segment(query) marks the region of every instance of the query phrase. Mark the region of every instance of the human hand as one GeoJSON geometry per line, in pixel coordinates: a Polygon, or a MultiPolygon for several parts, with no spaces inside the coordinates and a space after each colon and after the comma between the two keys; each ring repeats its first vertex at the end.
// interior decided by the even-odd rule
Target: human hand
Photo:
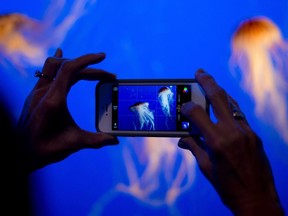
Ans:
{"type": "Polygon", "coordinates": [[[26,100],[18,123],[20,132],[26,137],[28,142],[23,142],[26,146],[22,146],[23,152],[23,165],[27,171],[32,171],[52,163],[58,162],[66,158],[73,153],[85,148],[99,148],[111,144],[119,144],[117,137],[102,133],[95,133],[83,130],[76,124],[68,109],[67,102],[67,96],[72,86],[77,82],[81,80],[92,80],[115,79],[115,75],[98,69],[86,68],[90,65],[101,62],[105,58],[105,54],[101,53],[84,55],[74,59],[70,59],[62,58],[62,49],[57,49],[54,57],[50,57],[46,60],[42,70],[43,75],[36,84],[26,100]]]}
{"type": "Polygon", "coordinates": [[[263,216],[267,215],[271,216],[284,215],[275,187],[273,176],[268,159],[264,151],[261,139],[255,133],[250,127],[245,117],[241,115],[240,109],[236,101],[229,96],[224,89],[217,85],[213,78],[202,70],[198,70],[195,75],[196,79],[202,87],[205,92],[217,119],[216,123],[212,122],[208,115],[203,108],[191,102],[184,104],[181,108],[181,113],[192,123],[198,127],[201,133],[201,137],[182,137],[178,142],[179,147],[190,150],[195,157],[202,172],[211,183],[220,196],[224,204],[236,215],[251,215],[255,216],[259,215],[263,216]],[[238,110],[236,118],[233,117],[233,110],[238,110]]]}

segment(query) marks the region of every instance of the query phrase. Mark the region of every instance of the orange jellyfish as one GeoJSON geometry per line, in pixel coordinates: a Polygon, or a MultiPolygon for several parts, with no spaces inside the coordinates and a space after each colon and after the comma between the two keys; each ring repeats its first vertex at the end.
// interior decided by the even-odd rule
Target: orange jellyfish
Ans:
{"type": "MultiPolygon", "coordinates": [[[[42,62],[45,57],[45,52],[35,42],[35,29],[39,29],[40,25],[34,20],[22,14],[16,13],[12,13],[10,14],[0,15],[0,53],[7,61],[12,63],[15,67],[19,68],[23,67],[23,62],[30,62],[31,64],[38,65],[42,62]]],[[[24,72],[20,70],[20,73],[25,74],[24,72]]]]}
{"type": "Polygon", "coordinates": [[[231,43],[232,51],[231,62],[232,70],[237,67],[240,69],[242,80],[242,87],[248,92],[255,102],[255,112],[257,116],[271,123],[281,135],[288,144],[288,134],[287,101],[287,74],[287,55],[288,47],[286,42],[283,38],[281,31],[274,22],[266,17],[255,17],[244,21],[240,24],[233,35],[231,43]]]}
{"type": "MultiPolygon", "coordinates": [[[[142,130],[145,128],[148,130],[155,130],[154,115],[152,111],[150,111],[148,102],[138,102],[131,106],[130,105],[130,110],[138,116],[138,118],[140,125],[140,130],[142,130]]],[[[135,130],[137,129],[136,124],[134,124],[135,128],[135,130]]]]}
{"type": "Polygon", "coordinates": [[[57,1],[53,1],[48,5],[43,17],[39,20],[36,20],[26,15],[19,13],[0,14],[0,64],[6,67],[9,66],[14,68],[23,75],[28,75],[24,67],[34,66],[41,66],[47,57],[50,49],[54,49],[59,46],[64,40],[69,31],[73,27],[75,23],[95,2],[94,0],[77,0],[72,3],[66,0],[61,0],[57,1]],[[63,7],[70,7],[69,11],[64,10],[63,7]]]}

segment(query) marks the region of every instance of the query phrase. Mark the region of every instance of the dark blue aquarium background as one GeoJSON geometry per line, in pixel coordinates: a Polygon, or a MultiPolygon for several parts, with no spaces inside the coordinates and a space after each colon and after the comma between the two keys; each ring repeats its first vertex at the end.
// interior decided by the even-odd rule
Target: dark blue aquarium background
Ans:
{"type": "MultiPolygon", "coordinates": [[[[288,38],[288,0],[282,0],[179,0],[144,0],[133,1],[101,0],[43,0],[39,1],[25,0],[1,0],[0,5],[0,14],[13,14],[8,20],[0,16],[0,21],[10,28],[0,28],[0,89],[4,92],[15,117],[19,117],[25,99],[37,81],[34,75],[34,71],[41,68],[46,58],[53,55],[57,47],[63,48],[64,58],[74,58],[87,53],[106,52],[106,60],[90,67],[98,68],[114,73],[121,79],[192,79],[197,68],[202,68],[214,76],[217,82],[231,94],[239,103],[251,126],[262,139],[274,173],[275,181],[284,208],[288,213],[288,143],[274,126],[268,122],[273,118],[267,113],[266,117],[261,118],[255,114],[256,101],[241,86],[241,76],[231,73],[229,62],[231,55],[231,38],[238,25],[244,20],[256,16],[265,16],[274,21],[282,32],[284,39],[288,38]],[[23,17],[25,28],[20,32],[13,17],[23,17]]],[[[45,167],[31,174],[31,178],[33,205],[37,216],[104,216],[108,215],[167,216],[209,216],[213,215],[228,216],[233,215],[223,204],[214,189],[202,174],[192,154],[177,147],[178,138],[126,137],[119,137],[120,144],[99,149],[88,149],[79,151],[63,161],[45,167]]],[[[80,81],[74,85],[68,96],[68,107],[76,123],[83,129],[95,132],[95,88],[98,81],[80,81]]],[[[136,102],[149,102],[149,108],[160,112],[154,101],[149,96],[136,102]]],[[[128,116],[130,103],[124,104],[128,116]]],[[[264,78],[265,72],[257,77],[264,78]]]]}

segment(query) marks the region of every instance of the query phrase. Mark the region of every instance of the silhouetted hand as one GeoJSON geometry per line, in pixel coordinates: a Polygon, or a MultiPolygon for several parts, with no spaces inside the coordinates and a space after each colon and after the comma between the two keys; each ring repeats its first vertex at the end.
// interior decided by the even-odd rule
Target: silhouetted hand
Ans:
{"type": "Polygon", "coordinates": [[[201,137],[182,137],[179,141],[179,147],[187,149],[191,151],[195,157],[202,172],[211,183],[220,196],[223,202],[235,215],[268,216],[284,215],[275,187],[272,173],[269,162],[264,151],[261,139],[255,133],[250,127],[247,121],[241,112],[237,102],[230,97],[223,88],[217,85],[213,78],[202,70],[196,72],[195,77],[205,92],[217,119],[216,123],[213,122],[205,111],[199,106],[191,102],[184,104],[181,109],[181,113],[197,126],[201,132],[201,137]]]}
{"type": "MultiPolygon", "coordinates": [[[[47,58],[42,70],[43,75],[39,80],[27,98],[19,121],[19,131],[28,139],[22,147],[24,156],[24,162],[23,166],[28,172],[62,160],[74,153],[85,148],[99,148],[111,144],[118,144],[118,139],[107,134],[85,131],[78,126],[73,119],[67,107],[67,96],[72,86],[80,80],[92,80],[115,79],[115,75],[98,69],[86,68],[90,65],[101,62],[105,58],[105,54],[101,53],[95,54],[87,54],[75,59],[68,59],[62,58],[62,50],[58,49],[53,57],[47,58]]],[[[85,98],[85,91],[83,95],[85,98]]]]}

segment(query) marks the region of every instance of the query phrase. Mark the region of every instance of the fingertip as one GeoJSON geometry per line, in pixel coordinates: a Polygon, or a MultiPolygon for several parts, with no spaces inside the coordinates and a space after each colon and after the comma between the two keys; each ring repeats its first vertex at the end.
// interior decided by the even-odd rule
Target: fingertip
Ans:
{"type": "Polygon", "coordinates": [[[178,143],[178,147],[182,149],[188,149],[187,146],[187,144],[181,140],[179,140],[178,143]]]}
{"type": "Polygon", "coordinates": [[[204,69],[200,68],[195,72],[195,78],[198,79],[198,77],[206,73],[204,69]]]}
{"type": "Polygon", "coordinates": [[[182,137],[178,142],[178,147],[182,149],[190,150],[189,142],[188,138],[189,139],[188,137],[182,137]]]}
{"type": "Polygon", "coordinates": [[[107,72],[107,77],[103,76],[101,80],[103,80],[104,79],[105,81],[105,78],[109,80],[116,80],[117,79],[117,75],[113,73],[109,72],[107,72]]]}
{"type": "Polygon", "coordinates": [[[54,57],[61,58],[63,57],[63,52],[61,48],[57,48],[55,52],[54,57]]]}
{"type": "Polygon", "coordinates": [[[102,59],[102,60],[106,58],[106,53],[102,52],[100,52],[96,53],[97,56],[102,59]]]}
{"type": "Polygon", "coordinates": [[[205,70],[201,68],[200,68],[195,72],[198,73],[205,73],[205,70]]]}
{"type": "Polygon", "coordinates": [[[104,138],[105,136],[103,143],[105,145],[118,145],[119,143],[119,139],[115,136],[114,136],[107,134],[103,134],[104,138]]]}
{"type": "Polygon", "coordinates": [[[189,111],[192,107],[194,103],[191,101],[189,102],[183,103],[180,109],[180,113],[186,115],[190,112],[189,111]]]}
{"type": "Polygon", "coordinates": [[[108,80],[108,81],[113,80],[117,80],[117,75],[114,73],[113,73],[99,69],[96,70],[98,70],[97,74],[96,74],[99,80],[103,81],[108,80]]]}
{"type": "Polygon", "coordinates": [[[118,138],[117,137],[113,137],[110,141],[110,143],[114,145],[118,145],[120,143],[118,138]]]}
{"type": "Polygon", "coordinates": [[[95,54],[102,55],[106,56],[106,53],[104,52],[99,52],[95,54]]]}

